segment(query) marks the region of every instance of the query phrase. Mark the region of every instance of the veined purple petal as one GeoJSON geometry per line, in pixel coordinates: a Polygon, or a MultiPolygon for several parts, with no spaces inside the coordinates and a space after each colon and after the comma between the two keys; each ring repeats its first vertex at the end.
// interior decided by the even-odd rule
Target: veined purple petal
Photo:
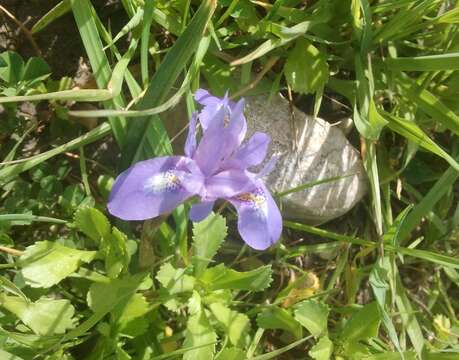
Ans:
{"type": "Polygon", "coordinates": [[[205,219],[210,214],[212,210],[214,205],[214,201],[210,201],[212,202],[202,202],[194,204],[192,206],[189,213],[189,217],[191,221],[195,222],[199,222],[205,219]]]}
{"type": "Polygon", "coordinates": [[[190,158],[192,158],[196,150],[197,145],[196,138],[196,133],[197,121],[198,113],[194,112],[190,120],[189,124],[188,133],[184,149],[185,155],[190,158]]]}
{"type": "Polygon", "coordinates": [[[279,209],[261,180],[255,180],[256,188],[249,192],[244,193],[232,198],[228,199],[235,207],[238,213],[238,230],[243,240],[252,248],[258,250],[265,250],[279,240],[282,230],[282,219],[279,209]]]}
{"type": "Polygon", "coordinates": [[[243,144],[224,166],[226,167],[245,169],[250,168],[248,167],[259,165],[264,159],[266,155],[270,141],[270,137],[266,134],[261,132],[255,132],[252,136],[245,144],[243,144]]]}
{"type": "Polygon", "coordinates": [[[274,154],[270,159],[264,166],[260,172],[256,175],[256,178],[261,178],[271,173],[275,166],[279,158],[279,156],[278,154],[274,154]]]}
{"type": "Polygon", "coordinates": [[[227,138],[224,126],[224,119],[225,109],[222,108],[214,117],[211,123],[203,135],[193,157],[199,167],[201,172],[206,176],[212,175],[213,173],[217,171],[221,164],[226,146],[227,138]]]}
{"type": "Polygon", "coordinates": [[[182,185],[180,178],[183,177],[186,171],[186,164],[192,160],[184,157],[176,156],[161,157],[139,162],[120,174],[115,181],[110,196],[108,203],[108,209],[111,214],[124,220],[143,220],[155,217],[159,215],[168,213],[181,203],[194,194],[186,190],[182,185]]]}
{"type": "Polygon", "coordinates": [[[241,99],[234,106],[231,110],[229,117],[224,119],[225,121],[225,134],[226,138],[224,158],[227,159],[234,153],[244,140],[247,130],[247,125],[246,120],[244,114],[244,110],[245,100],[241,99]]]}
{"type": "Polygon", "coordinates": [[[204,106],[199,115],[199,120],[204,131],[208,130],[207,129],[213,121],[216,114],[223,109],[225,116],[229,115],[231,108],[235,104],[231,101],[230,101],[227,93],[223,98],[219,98],[212,95],[207,91],[202,89],[198,89],[195,94],[195,100],[200,104],[204,106]]]}
{"type": "Polygon", "coordinates": [[[206,179],[205,186],[205,193],[200,195],[204,198],[212,199],[233,197],[250,189],[253,184],[251,179],[246,172],[238,169],[228,169],[220,172],[206,179]]]}

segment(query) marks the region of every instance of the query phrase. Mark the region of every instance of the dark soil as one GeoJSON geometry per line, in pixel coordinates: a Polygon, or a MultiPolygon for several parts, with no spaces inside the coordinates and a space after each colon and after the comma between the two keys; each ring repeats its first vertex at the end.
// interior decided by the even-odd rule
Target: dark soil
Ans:
{"type": "MultiPolygon", "coordinates": [[[[85,56],[85,51],[72,14],[68,13],[47,26],[44,30],[33,36],[40,49],[44,58],[52,68],[53,78],[58,79],[64,76],[74,76],[78,68],[80,57],[85,56]]],[[[61,0],[0,0],[0,4],[16,17],[26,28],[31,29],[38,20],[61,0]]],[[[0,11],[0,47],[0,52],[7,50],[13,50],[19,53],[24,59],[38,55],[28,38],[10,18],[0,11]]],[[[120,11],[119,0],[95,0],[91,2],[96,8],[98,14],[102,14],[104,23],[108,19],[112,22],[119,23],[124,11],[120,11]]]]}

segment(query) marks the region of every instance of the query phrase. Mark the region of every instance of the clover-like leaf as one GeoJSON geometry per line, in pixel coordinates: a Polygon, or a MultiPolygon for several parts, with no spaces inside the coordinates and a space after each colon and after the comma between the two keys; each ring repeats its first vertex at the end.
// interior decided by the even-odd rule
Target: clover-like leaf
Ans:
{"type": "Polygon", "coordinates": [[[306,94],[313,93],[322,88],[327,81],[329,75],[328,66],[321,52],[307,40],[303,38],[299,38],[296,42],[294,48],[290,50],[285,66],[285,75],[288,83],[294,91],[306,94]]]}
{"type": "Polygon", "coordinates": [[[105,215],[95,208],[86,207],[84,208],[80,208],[75,214],[74,219],[75,227],[97,243],[99,243],[100,239],[105,236],[109,236],[111,227],[109,222],[105,215]]]}
{"type": "Polygon", "coordinates": [[[41,298],[34,303],[22,297],[14,296],[7,296],[2,294],[0,297],[0,306],[2,306],[14,314],[37,335],[45,335],[62,334],[68,329],[73,328],[75,324],[73,317],[75,310],[69,301],[65,299],[59,299],[41,298]]]}
{"type": "Polygon", "coordinates": [[[327,337],[326,336],[321,338],[320,338],[318,342],[313,346],[309,352],[309,354],[313,359],[318,360],[328,360],[331,358],[333,351],[333,344],[331,340],[327,337]]]}
{"type": "Polygon", "coordinates": [[[167,263],[162,265],[157,274],[156,279],[168,290],[170,294],[174,294],[193,290],[195,282],[195,278],[189,275],[185,275],[185,269],[181,268],[176,269],[169,263],[167,263]]]}
{"type": "Polygon", "coordinates": [[[204,311],[201,311],[196,314],[188,317],[187,328],[185,335],[185,340],[183,346],[184,348],[191,347],[196,347],[195,349],[189,350],[184,353],[183,358],[185,360],[208,359],[213,359],[213,355],[215,350],[215,343],[217,339],[217,335],[208,320],[204,311]]]}
{"type": "Polygon", "coordinates": [[[261,291],[269,287],[272,280],[272,270],[270,265],[260,267],[254,270],[244,272],[240,272],[227,268],[222,264],[208,269],[202,275],[199,280],[206,285],[208,290],[227,289],[233,289],[257,291],[261,291]]]}
{"type": "Polygon", "coordinates": [[[244,314],[239,313],[230,309],[221,303],[212,303],[209,307],[212,313],[227,334],[230,341],[234,346],[243,347],[246,345],[248,332],[250,329],[250,319],[244,314]]]}
{"type": "Polygon", "coordinates": [[[313,336],[317,337],[327,332],[327,321],[329,312],[329,308],[326,304],[319,302],[315,300],[306,300],[301,302],[295,306],[295,310],[294,315],[295,319],[309,331],[313,336]]]}
{"type": "Polygon", "coordinates": [[[70,248],[54,242],[46,241],[40,241],[28,247],[23,255],[20,257],[21,269],[22,274],[27,284],[33,287],[40,287],[47,288],[56,284],[77,270],[81,263],[89,263],[94,259],[97,253],[94,251],[86,251],[70,248]]]}

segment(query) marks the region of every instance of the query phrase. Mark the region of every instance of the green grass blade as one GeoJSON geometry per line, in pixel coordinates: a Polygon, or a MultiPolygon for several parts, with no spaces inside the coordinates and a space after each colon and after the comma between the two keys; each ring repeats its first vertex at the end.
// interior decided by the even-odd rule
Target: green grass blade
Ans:
{"type": "Polygon", "coordinates": [[[144,9],[144,14],[142,30],[141,37],[140,58],[141,74],[142,82],[143,86],[147,86],[149,77],[148,64],[149,52],[150,29],[152,24],[154,5],[154,1],[146,1],[144,9]]]}
{"type": "Polygon", "coordinates": [[[108,100],[113,98],[112,92],[107,89],[83,89],[81,90],[66,90],[62,91],[31,95],[19,96],[0,97],[0,103],[22,102],[27,101],[57,100],[69,100],[91,102],[98,102],[108,100]]]}
{"type": "Polygon", "coordinates": [[[409,57],[389,58],[383,63],[392,71],[396,70],[401,71],[446,71],[459,70],[459,52],[445,54],[415,57],[409,57]]]}
{"type": "Polygon", "coordinates": [[[401,76],[397,78],[397,82],[400,86],[401,93],[408,98],[408,100],[418,105],[421,110],[435,120],[440,122],[456,134],[459,135],[459,116],[457,115],[450,109],[436,96],[427,90],[423,89],[415,82],[406,76],[401,76]]]}
{"type": "MultiPolygon", "coordinates": [[[[312,234],[337,241],[340,241],[356,245],[374,248],[378,248],[381,244],[355,237],[336,233],[315,227],[303,224],[288,221],[284,221],[284,225],[285,227],[306,232],[312,234]]],[[[455,268],[459,268],[459,259],[449,256],[436,253],[431,251],[412,249],[404,247],[397,247],[384,243],[382,245],[385,251],[388,251],[398,253],[438,264],[455,268]]],[[[405,222],[405,224],[408,220],[408,215],[405,222]]]]}
{"type": "Polygon", "coordinates": [[[31,31],[32,34],[35,34],[46,28],[49,24],[69,12],[71,8],[70,0],[63,0],[56,5],[36,22],[32,28],[31,31]]]}
{"type": "Polygon", "coordinates": [[[435,206],[441,199],[451,188],[455,183],[459,177],[459,174],[457,170],[453,168],[449,168],[441,177],[430,190],[408,215],[404,222],[403,226],[400,228],[399,237],[401,244],[404,240],[406,241],[411,232],[421,223],[423,217],[425,217],[435,206]]]}
{"type": "Polygon", "coordinates": [[[457,171],[459,171],[459,164],[446,152],[423,132],[421,128],[416,125],[413,121],[406,120],[390,114],[383,113],[384,117],[388,120],[388,127],[395,132],[412,141],[420,146],[436,155],[441,157],[445,160],[457,171]]]}
{"type": "MultiPolygon", "coordinates": [[[[184,32],[176,41],[163,60],[160,67],[153,77],[144,96],[136,106],[136,110],[145,110],[157,106],[163,102],[182,71],[191,57],[198,47],[204,32],[216,5],[215,1],[209,0],[203,2],[184,32]]],[[[165,129],[160,121],[151,121],[151,119],[139,118],[137,121],[131,124],[128,131],[126,145],[123,149],[123,166],[126,167],[134,161],[139,160],[145,157],[149,157],[163,153],[171,153],[171,149],[165,129]],[[148,144],[149,137],[156,146],[153,147],[148,144]]]]}
{"type": "MultiPolygon", "coordinates": [[[[91,64],[91,67],[97,83],[100,88],[107,88],[112,74],[112,72],[107,57],[102,49],[103,48],[92,13],[92,8],[91,3],[87,0],[71,0],[72,10],[87,54],[91,64]]],[[[120,147],[124,146],[125,140],[125,119],[121,118],[112,118],[109,119],[114,136],[120,147]]],[[[104,104],[108,107],[124,107],[123,100],[119,94],[111,102],[104,104]]]]}
{"type": "Polygon", "coordinates": [[[66,224],[67,222],[66,220],[58,219],[50,217],[31,215],[33,214],[0,214],[0,222],[5,221],[36,222],[44,222],[60,224],[66,224]]]}
{"type": "Polygon", "coordinates": [[[6,183],[19,174],[30,169],[47,160],[59,154],[70,151],[98,140],[106,136],[110,133],[111,129],[110,125],[107,123],[103,123],[94,129],[77,138],[74,139],[67,143],[45,152],[27,159],[27,160],[0,169],[0,183],[6,183]]]}

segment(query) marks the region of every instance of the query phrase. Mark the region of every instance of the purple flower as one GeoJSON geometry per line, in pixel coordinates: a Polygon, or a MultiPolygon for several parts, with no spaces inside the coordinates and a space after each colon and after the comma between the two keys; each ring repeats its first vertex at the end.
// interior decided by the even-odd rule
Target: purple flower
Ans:
{"type": "Polygon", "coordinates": [[[120,174],[114,183],[108,204],[109,213],[124,220],[144,220],[171,212],[177,206],[193,196],[199,196],[201,202],[192,205],[189,216],[192,221],[201,221],[209,215],[216,199],[226,199],[236,208],[238,215],[238,229],[244,241],[254,249],[263,250],[275,243],[280,237],[282,229],[282,219],[278,208],[261,178],[274,167],[274,159],[270,161],[258,175],[247,170],[262,163],[266,155],[270,139],[268,135],[258,132],[242,145],[248,127],[243,113],[244,99],[236,103],[229,100],[227,96],[220,98],[214,97],[204,90],[198,90],[195,95],[196,101],[204,106],[199,113],[194,113],[190,121],[188,136],[185,145],[185,156],[173,156],[161,157],[139,162],[120,174]],[[197,121],[199,120],[203,133],[199,145],[196,139],[197,121]]]}

